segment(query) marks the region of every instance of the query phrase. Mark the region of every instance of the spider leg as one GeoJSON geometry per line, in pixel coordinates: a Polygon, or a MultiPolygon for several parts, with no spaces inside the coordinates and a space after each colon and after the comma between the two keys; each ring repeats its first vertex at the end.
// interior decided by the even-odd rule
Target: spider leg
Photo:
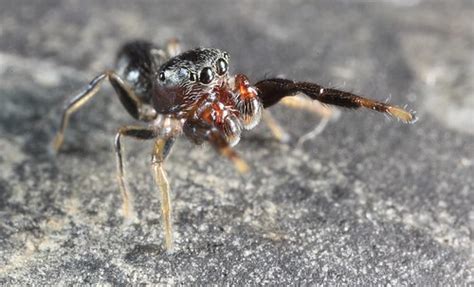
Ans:
{"type": "Polygon", "coordinates": [[[168,56],[171,58],[176,56],[180,54],[182,51],[180,41],[176,38],[172,38],[167,41],[167,43],[166,48],[168,56]]]}
{"type": "Polygon", "coordinates": [[[297,147],[301,147],[305,141],[316,138],[319,134],[323,132],[329,122],[329,118],[323,118],[315,128],[309,132],[305,134],[299,138],[296,145],[297,147]]]}
{"type": "Polygon", "coordinates": [[[281,99],[280,103],[290,108],[306,111],[314,114],[322,118],[330,118],[334,116],[334,111],[328,107],[316,101],[309,99],[298,94],[292,97],[285,97],[281,99]]]}
{"type": "Polygon", "coordinates": [[[316,138],[319,134],[323,132],[331,119],[336,119],[340,116],[340,111],[329,107],[317,101],[305,97],[301,94],[297,94],[296,96],[283,98],[280,102],[284,105],[291,108],[306,111],[321,117],[320,122],[310,131],[300,137],[297,142],[296,146],[301,146],[305,141],[316,138]]]}
{"type": "Polygon", "coordinates": [[[414,114],[400,107],[361,97],[351,93],[335,89],[325,88],[314,83],[302,82],[296,82],[286,79],[275,78],[260,81],[255,85],[259,92],[259,96],[265,109],[279,102],[283,98],[289,96],[293,96],[298,93],[302,93],[314,100],[318,100],[322,103],[355,109],[362,107],[390,115],[407,123],[413,123],[417,120],[414,114]]]}
{"type": "Polygon", "coordinates": [[[218,129],[207,123],[196,119],[188,119],[183,126],[183,131],[186,136],[190,139],[197,144],[201,144],[203,141],[207,141],[222,155],[228,158],[233,162],[235,167],[240,173],[244,173],[248,172],[249,168],[247,164],[232,148],[227,141],[225,137],[218,129]]]}
{"type": "Polygon", "coordinates": [[[164,164],[165,160],[169,154],[173,145],[175,141],[174,137],[170,138],[160,138],[156,140],[154,145],[152,157],[152,166],[155,177],[155,180],[159,188],[161,196],[161,207],[162,211],[165,241],[166,250],[171,251],[173,247],[173,236],[171,214],[171,209],[170,188],[164,168],[164,164]]]}
{"type": "Polygon", "coordinates": [[[70,116],[96,95],[104,81],[108,79],[115,90],[125,108],[134,118],[139,119],[145,117],[152,117],[149,115],[145,115],[141,110],[143,103],[120,77],[114,71],[107,71],[95,77],[87,86],[84,90],[67,102],[64,108],[59,129],[54,139],[53,144],[54,150],[58,152],[63,142],[65,130],[67,128],[70,116]]]}
{"type": "Polygon", "coordinates": [[[156,137],[156,133],[154,129],[142,127],[134,126],[125,126],[121,127],[116,135],[114,144],[115,148],[115,152],[117,161],[117,177],[122,197],[123,202],[122,206],[123,214],[125,218],[129,219],[133,218],[134,213],[133,210],[133,202],[131,194],[128,190],[127,185],[125,180],[124,163],[122,153],[123,152],[121,140],[122,136],[131,137],[140,140],[147,140],[152,139],[156,137]]]}
{"type": "MultiPolygon", "coordinates": [[[[285,97],[281,99],[280,103],[288,107],[293,109],[306,111],[316,115],[322,118],[319,124],[311,131],[301,137],[298,141],[298,145],[307,140],[316,136],[322,132],[331,118],[337,118],[339,114],[339,111],[331,109],[314,100],[303,97],[299,95],[292,97],[285,97]]],[[[285,143],[290,140],[290,136],[281,126],[276,119],[272,116],[270,111],[267,109],[263,111],[263,121],[270,129],[274,137],[280,142],[285,143]]]]}
{"type": "Polygon", "coordinates": [[[262,116],[263,121],[268,127],[273,135],[275,139],[282,143],[286,143],[290,141],[290,136],[281,126],[275,118],[274,118],[269,110],[264,110],[262,116]]]}
{"type": "Polygon", "coordinates": [[[239,173],[243,174],[249,172],[249,167],[248,165],[227,142],[220,132],[214,131],[210,134],[209,142],[220,152],[220,154],[226,157],[232,161],[235,167],[239,173]]]}

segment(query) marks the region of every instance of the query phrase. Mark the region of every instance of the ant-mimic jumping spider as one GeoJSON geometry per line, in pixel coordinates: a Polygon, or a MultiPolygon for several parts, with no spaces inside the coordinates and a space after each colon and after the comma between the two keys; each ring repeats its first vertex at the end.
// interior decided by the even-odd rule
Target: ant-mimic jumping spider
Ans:
{"type": "Polygon", "coordinates": [[[155,178],[161,194],[161,206],[164,224],[165,244],[168,251],[173,245],[169,185],[163,166],[176,138],[182,133],[195,144],[209,143],[222,155],[231,160],[239,172],[246,172],[248,168],[246,162],[239,157],[232,147],[238,143],[242,131],[254,128],[259,122],[262,116],[277,138],[283,139],[283,133],[266,109],[285,99],[293,99],[286,102],[289,106],[303,108],[310,106],[313,100],[326,104],[355,109],[361,107],[384,113],[411,124],[416,120],[415,115],[397,106],[368,99],[346,92],[321,86],[315,83],[299,82],[280,78],[264,79],[252,85],[244,74],[230,75],[229,70],[230,58],[227,52],[213,48],[198,48],[181,53],[179,43],[172,39],[164,50],[147,41],[136,41],[125,44],[118,53],[116,71],[108,70],[94,78],[85,89],[67,103],[64,109],[59,130],[54,140],[54,147],[57,152],[63,143],[64,133],[71,115],[95,95],[106,79],[110,82],[124,107],[132,117],[148,124],[144,126],[125,126],[120,128],[115,138],[115,150],[118,167],[118,179],[123,201],[123,212],[127,218],[133,214],[132,199],[125,182],[121,143],[123,136],[144,140],[155,139],[152,155],[152,164],[155,178]],[[291,97],[301,93],[310,98],[291,97]]]}

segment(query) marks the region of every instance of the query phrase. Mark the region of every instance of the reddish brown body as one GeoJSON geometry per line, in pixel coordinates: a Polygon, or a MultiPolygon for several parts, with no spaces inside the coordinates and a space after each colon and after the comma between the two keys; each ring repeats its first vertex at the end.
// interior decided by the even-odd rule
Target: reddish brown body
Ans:
{"type": "Polygon", "coordinates": [[[161,192],[166,246],[168,250],[172,248],[171,209],[169,187],[163,166],[176,138],[182,133],[195,143],[208,142],[220,153],[233,161],[239,171],[244,172],[248,170],[247,165],[232,148],[239,140],[243,129],[251,129],[259,123],[263,110],[277,103],[282,99],[299,93],[323,103],[355,109],[363,107],[390,115],[408,123],[414,122],[417,118],[413,114],[399,107],[365,98],[343,91],[322,87],[315,83],[301,82],[278,78],[262,80],[252,85],[245,75],[239,74],[233,76],[229,74],[229,57],[227,53],[218,49],[200,48],[181,53],[177,41],[171,41],[165,50],[145,41],[136,41],[124,45],[118,54],[116,71],[106,71],[94,78],[84,90],[68,102],[64,110],[60,127],[54,142],[55,149],[59,151],[70,115],[78,109],[98,92],[102,83],[108,79],[114,88],[122,104],[132,117],[147,123],[146,126],[125,126],[119,129],[115,139],[119,184],[123,199],[123,213],[128,218],[133,216],[133,212],[131,196],[125,183],[121,139],[125,136],[141,139],[154,139],[155,143],[152,156],[152,164],[157,184],[161,192]]]}
{"type": "Polygon", "coordinates": [[[247,77],[241,74],[230,76],[228,71],[229,57],[226,52],[215,49],[198,48],[177,56],[162,65],[155,80],[151,92],[151,96],[153,107],[158,113],[169,115],[182,122],[184,134],[194,142],[199,143],[214,138],[219,144],[218,148],[224,148],[226,142],[230,147],[239,142],[242,129],[249,129],[253,127],[260,121],[262,106],[255,88],[250,86],[247,77]]]}

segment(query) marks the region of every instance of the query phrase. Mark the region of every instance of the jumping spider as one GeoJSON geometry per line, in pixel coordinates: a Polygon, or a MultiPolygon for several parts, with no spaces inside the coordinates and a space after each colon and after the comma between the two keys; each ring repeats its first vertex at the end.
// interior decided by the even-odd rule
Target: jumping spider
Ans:
{"type": "MultiPolygon", "coordinates": [[[[416,120],[415,115],[399,107],[365,98],[346,92],[321,86],[314,83],[300,82],[279,78],[265,79],[252,85],[244,74],[230,75],[229,70],[230,57],[227,52],[213,48],[198,48],[181,53],[179,43],[174,40],[168,43],[165,49],[160,48],[152,43],[144,41],[136,41],[125,44],[118,53],[115,71],[108,70],[95,77],[83,91],[69,101],[64,109],[59,130],[54,140],[54,147],[57,152],[62,144],[69,117],[96,94],[106,79],[110,82],[124,107],[133,118],[146,122],[146,126],[125,126],[120,128],[115,138],[115,150],[118,167],[118,179],[123,201],[123,213],[128,218],[133,212],[131,196],[125,184],[121,142],[123,136],[144,140],[155,139],[152,155],[152,164],[155,178],[161,194],[161,206],[164,223],[165,246],[169,251],[173,246],[169,184],[163,166],[176,138],[182,134],[196,144],[209,143],[222,155],[231,160],[239,172],[246,172],[248,168],[246,162],[231,148],[238,143],[242,131],[254,128],[259,122],[265,109],[274,105],[284,98],[294,100],[285,103],[290,106],[304,108],[309,106],[316,100],[324,104],[335,105],[354,109],[362,107],[390,115],[409,124],[416,120]],[[289,97],[304,93],[308,98],[289,97]]],[[[276,137],[283,139],[283,132],[265,110],[264,118],[276,137]]]]}

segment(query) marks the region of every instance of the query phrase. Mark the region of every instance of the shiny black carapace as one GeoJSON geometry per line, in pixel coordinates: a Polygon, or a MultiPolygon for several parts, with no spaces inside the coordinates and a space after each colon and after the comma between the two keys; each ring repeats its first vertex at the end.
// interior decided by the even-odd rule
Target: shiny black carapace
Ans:
{"type": "Polygon", "coordinates": [[[281,140],[285,138],[284,133],[268,112],[263,110],[281,101],[291,107],[318,110],[311,107],[315,100],[322,103],[355,109],[361,107],[384,113],[408,123],[416,121],[414,114],[399,107],[365,98],[343,91],[323,87],[313,83],[295,81],[279,78],[265,79],[252,85],[244,74],[230,75],[229,70],[230,58],[227,52],[213,48],[198,48],[181,53],[177,40],[171,40],[164,49],[145,41],[136,41],[125,44],[120,50],[117,57],[116,69],[106,71],[94,78],[85,89],[67,103],[64,109],[59,130],[54,140],[54,147],[57,152],[62,144],[69,117],[96,94],[105,80],[109,80],[124,107],[132,117],[147,123],[143,126],[125,126],[120,128],[115,139],[115,147],[118,165],[118,178],[123,200],[123,212],[126,217],[134,216],[131,196],[125,183],[121,144],[122,135],[144,140],[155,139],[152,157],[152,165],[162,198],[161,204],[163,213],[166,248],[170,250],[173,246],[169,186],[163,165],[176,138],[182,134],[196,144],[208,142],[221,154],[233,161],[239,172],[247,172],[248,166],[232,148],[239,141],[242,131],[254,128],[263,116],[275,136],[281,140]]]}

